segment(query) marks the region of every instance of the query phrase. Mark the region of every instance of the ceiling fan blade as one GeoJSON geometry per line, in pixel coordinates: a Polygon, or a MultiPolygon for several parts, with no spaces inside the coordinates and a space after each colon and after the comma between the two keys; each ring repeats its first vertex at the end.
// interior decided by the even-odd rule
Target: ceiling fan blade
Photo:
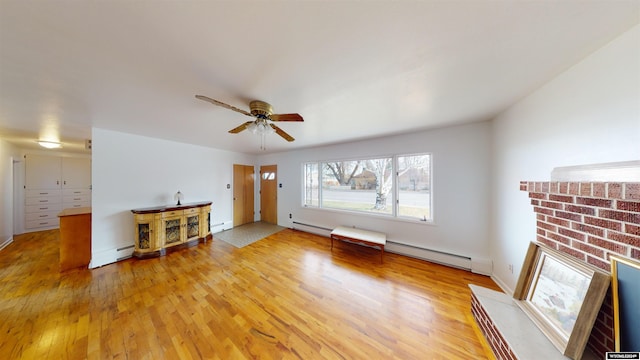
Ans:
{"type": "Polygon", "coordinates": [[[301,115],[300,115],[296,113],[293,113],[289,114],[272,114],[269,118],[273,121],[296,121],[300,122],[304,121],[301,115]]]}
{"type": "Polygon", "coordinates": [[[248,121],[235,128],[228,131],[230,133],[236,134],[246,129],[251,124],[255,122],[253,121],[248,121]]]}
{"type": "Polygon", "coordinates": [[[269,124],[275,131],[277,134],[286,140],[290,142],[294,141],[295,139],[283,130],[273,124],[269,124]]]}
{"type": "Polygon", "coordinates": [[[209,102],[215,105],[220,106],[239,113],[249,116],[253,116],[252,114],[246,111],[233,106],[214,99],[201,95],[194,95],[197,99],[209,102]]]}

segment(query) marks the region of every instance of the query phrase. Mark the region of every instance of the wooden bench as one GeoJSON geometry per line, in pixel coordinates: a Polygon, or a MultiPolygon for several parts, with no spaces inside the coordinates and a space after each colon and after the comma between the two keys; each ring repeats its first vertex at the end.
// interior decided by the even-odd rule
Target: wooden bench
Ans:
{"type": "Polygon", "coordinates": [[[370,231],[361,229],[342,226],[337,226],[331,233],[331,249],[333,249],[333,240],[335,239],[373,247],[379,247],[381,251],[381,263],[383,262],[384,248],[386,241],[386,234],[378,232],[370,231]]]}

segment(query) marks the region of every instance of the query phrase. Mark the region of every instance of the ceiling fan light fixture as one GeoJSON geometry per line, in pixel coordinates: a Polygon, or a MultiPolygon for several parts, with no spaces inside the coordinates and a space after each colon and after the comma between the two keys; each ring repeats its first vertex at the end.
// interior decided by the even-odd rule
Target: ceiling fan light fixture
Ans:
{"type": "Polygon", "coordinates": [[[59,142],[50,141],[38,140],[38,144],[43,147],[48,149],[52,149],[61,148],[62,146],[63,145],[59,142]]]}
{"type": "Polygon", "coordinates": [[[264,125],[265,129],[265,133],[267,134],[271,134],[275,133],[275,131],[269,124],[265,123],[264,125]]]}
{"type": "Polygon", "coordinates": [[[270,128],[267,123],[266,121],[261,121],[258,125],[258,133],[262,135],[263,134],[269,134],[269,130],[270,128]]]}
{"type": "Polygon", "coordinates": [[[247,128],[252,134],[261,135],[266,135],[271,134],[275,132],[274,130],[267,121],[263,119],[260,119],[248,125],[247,128]]]}
{"type": "Polygon", "coordinates": [[[228,131],[229,133],[236,134],[248,129],[252,133],[261,137],[262,143],[261,149],[265,150],[264,145],[266,135],[274,133],[289,142],[296,140],[283,130],[270,122],[301,122],[305,120],[300,115],[296,113],[274,114],[271,105],[265,102],[256,100],[250,102],[250,112],[211,98],[203,95],[195,95],[196,98],[241,114],[255,118],[255,120],[246,122],[228,131]]]}
{"type": "Polygon", "coordinates": [[[254,123],[249,124],[247,128],[251,133],[256,134],[257,134],[259,130],[259,126],[254,122],[254,123]]]}

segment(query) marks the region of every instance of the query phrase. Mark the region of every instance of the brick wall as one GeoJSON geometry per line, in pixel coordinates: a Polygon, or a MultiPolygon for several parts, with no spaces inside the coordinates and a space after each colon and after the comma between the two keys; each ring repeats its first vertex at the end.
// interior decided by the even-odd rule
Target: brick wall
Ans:
{"type": "MultiPolygon", "coordinates": [[[[522,181],[519,190],[528,192],[536,216],[538,241],[602,269],[610,271],[610,254],[617,254],[640,260],[640,183],[600,182],[526,182],[522,181]]],[[[614,350],[613,315],[612,298],[610,290],[603,303],[587,346],[597,354],[614,350]]]]}
{"type": "Polygon", "coordinates": [[[495,325],[493,321],[482,306],[473,292],[471,294],[471,310],[475,320],[485,337],[497,360],[516,360],[518,359],[495,325]]]}

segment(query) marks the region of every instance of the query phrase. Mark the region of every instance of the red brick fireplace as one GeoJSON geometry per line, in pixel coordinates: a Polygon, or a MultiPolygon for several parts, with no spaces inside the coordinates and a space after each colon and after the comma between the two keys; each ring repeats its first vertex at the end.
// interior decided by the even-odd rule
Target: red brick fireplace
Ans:
{"type": "MultiPolygon", "coordinates": [[[[640,260],[640,183],[606,182],[530,182],[522,181],[519,190],[528,192],[536,215],[537,227],[536,240],[581,260],[610,272],[610,254],[617,254],[640,260]]],[[[604,301],[593,329],[587,346],[598,356],[614,349],[613,310],[610,290],[604,301]]]]}

